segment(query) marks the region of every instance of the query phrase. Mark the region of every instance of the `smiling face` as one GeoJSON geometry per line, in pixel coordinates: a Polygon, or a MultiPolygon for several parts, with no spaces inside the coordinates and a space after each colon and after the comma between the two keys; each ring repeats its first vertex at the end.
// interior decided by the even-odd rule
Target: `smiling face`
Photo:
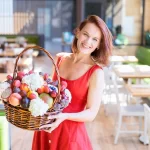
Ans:
{"type": "Polygon", "coordinates": [[[77,47],[80,52],[86,54],[90,54],[94,51],[95,51],[96,48],[99,48],[102,35],[102,34],[99,28],[93,23],[87,23],[82,29],[82,30],[77,33],[77,47]]]}

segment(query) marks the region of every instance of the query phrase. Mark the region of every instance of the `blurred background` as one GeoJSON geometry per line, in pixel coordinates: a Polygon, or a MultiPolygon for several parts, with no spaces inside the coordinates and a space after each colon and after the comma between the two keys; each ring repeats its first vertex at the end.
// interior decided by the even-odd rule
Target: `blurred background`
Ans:
{"type": "Polygon", "coordinates": [[[138,46],[150,44],[149,39],[150,22],[148,20],[149,17],[148,8],[150,4],[149,0],[104,0],[106,1],[100,0],[0,0],[0,41],[1,45],[5,42],[9,43],[20,42],[14,39],[18,37],[22,37],[26,38],[26,42],[39,45],[46,48],[51,52],[55,52],[62,51],[69,48],[66,46],[72,41],[73,37],[72,33],[74,28],[84,19],[90,14],[94,14],[99,16],[105,21],[108,26],[114,37],[114,43],[116,45],[127,45],[129,53],[134,53],[138,46]],[[119,40],[115,40],[117,38],[119,40]]]}
{"type": "MultiPolygon", "coordinates": [[[[86,123],[87,130],[91,140],[92,144],[94,150],[113,150],[117,149],[122,150],[132,149],[133,150],[150,149],[149,145],[149,137],[143,135],[147,135],[147,127],[144,125],[150,123],[144,118],[147,118],[148,111],[144,115],[144,109],[149,108],[143,106],[144,102],[150,107],[150,20],[149,22],[150,16],[149,10],[150,4],[150,0],[0,0],[0,81],[4,81],[6,79],[6,75],[13,73],[15,61],[17,56],[25,48],[38,45],[46,49],[55,57],[55,54],[61,52],[71,52],[71,44],[74,37],[73,30],[89,15],[97,15],[105,21],[113,36],[113,42],[114,46],[113,55],[110,60],[110,65],[104,68],[106,86],[104,90],[104,96],[102,102],[101,108],[95,120],[91,123],[86,123]],[[141,131],[133,125],[133,129],[138,129],[134,133],[131,129],[131,136],[126,135],[118,137],[120,133],[122,133],[120,128],[123,115],[126,116],[141,117],[143,130],[141,131]],[[137,104],[143,105],[141,109],[137,108],[137,104]],[[117,124],[116,119],[119,115],[120,119],[117,124]],[[128,104],[132,104],[133,107],[128,107],[128,104]]],[[[6,120],[4,109],[4,107],[1,100],[0,102],[0,150],[30,150],[31,148],[33,132],[26,131],[9,124],[6,120]]],[[[31,50],[23,54],[18,63],[18,70],[26,71],[26,69],[31,70],[33,67],[37,71],[47,72],[51,74],[52,70],[52,63],[45,55],[43,52],[36,49],[31,49],[31,50]]],[[[138,123],[140,119],[135,119],[126,117],[124,121],[127,123],[131,121],[138,123]]],[[[123,133],[129,133],[127,132],[123,131],[123,133]]]]}

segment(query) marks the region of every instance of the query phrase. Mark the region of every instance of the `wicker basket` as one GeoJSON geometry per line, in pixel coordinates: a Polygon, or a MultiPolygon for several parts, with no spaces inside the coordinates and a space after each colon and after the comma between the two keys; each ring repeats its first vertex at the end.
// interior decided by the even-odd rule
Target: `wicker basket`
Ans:
{"type": "MultiPolygon", "coordinates": [[[[55,120],[54,119],[50,120],[47,119],[47,115],[46,114],[42,116],[35,117],[31,115],[31,112],[27,109],[25,109],[19,106],[13,106],[11,105],[7,102],[3,100],[4,106],[5,107],[6,117],[8,121],[9,122],[14,125],[20,128],[30,130],[39,130],[39,127],[43,125],[47,124],[47,122],[51,123],[55,120]]],[[[54,60],[49,52],[45,50],[45,49],[38,46],[32,46],[34,47],[29,47],[24,49],[18,56],[16,59],[13,75],[13,81],[17,74],[17,64],[19,59],[23,54],[26,51],[30,49],[33,49],[40,50],[46,53],[47,55],[52,61],[55,68],[56,73],[58,81],[58,93],[55,99],[52,107],[47,111],[54,114],[58,113],[63,110],[62,109],[58,112],[57,110],[57,112],[53,110],[54,106],[55,103],[59,102],[60,96],[60,78],[57,66],[54,61],[54,60]]]]}

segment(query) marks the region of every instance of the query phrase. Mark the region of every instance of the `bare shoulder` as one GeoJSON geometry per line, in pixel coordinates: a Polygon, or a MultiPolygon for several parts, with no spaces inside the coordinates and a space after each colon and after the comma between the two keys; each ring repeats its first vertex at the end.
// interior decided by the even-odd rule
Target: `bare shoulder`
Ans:
{"type": "Polygon", "coordinates": [[[104,72],[102,68],[98,68],[100,69],[96,69],[92,74],[90,78],[90,83],[97,83],[101,82],[101,84],[104,80],[104,72]]]}
{"type": "Polygon", "coordinates": [[[55,57],[55,62],[59,61],[58,60],[58,58],[63,57],[63,58],[67,58],[68,57],[69,58],[70,57],[72,53],[62,52],[61,53],[57,53],[55,57]]]}
{"type": "Polygon", "coordinates": [[[99,78],[97,77],[103,77],[104,76],[104,72],[102,68],[101,67],[97,69],[93,72],[92,76],[99,78]]]}
{"type": "Polygon", "coordinates": [[[62,52],[61,53],[57,53],[56,56],[57,57],[71,57],[69,56],[73,53],[62,52]]]}

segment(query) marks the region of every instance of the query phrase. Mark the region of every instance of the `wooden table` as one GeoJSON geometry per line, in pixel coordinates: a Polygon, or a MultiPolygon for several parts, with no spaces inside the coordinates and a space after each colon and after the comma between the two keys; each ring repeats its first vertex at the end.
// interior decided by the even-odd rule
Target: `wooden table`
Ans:
{"type": "MultiPolygon", "coordinates": [[[[0,56],[3,57],[15,57],[19,55],[25,48],[23,47],[17,47],[13,48],[8,48],[3,51],[0,51],[0,56]]],[[[32,47],[36,45],[34,44],[28,44],[27,43],[26,48],[28,47],[32,47]]],[[[31,56],[33,51],[32,49],[29,50],[25,53],[29,53],[31,56]]]]}
{"type": "Polygon", "coordinates": [[[20,53],[18,53],[11,51],[2,51],[4,52],[0,52],[0,56],[3,57],[15,57],[20,53]]]}
{"type": "Polygon", "coordinates": [[[114,51],[112,52],[115,57],[116,55],[119,56],[127,56],[128,54],[128,52],[124,49],[114,49],[116,50],[112,50],[114,51]]]}
{"type": "Polygon", "coordinates": [[[150,78],[150,66],[146,65],[117,65],[113,67],[113,71],[115,72],[118,77],[126,79],[131,78],[150,78]]]}
{"type": "Polygon", "coordinates": [[[8,47],[13,48],[19,48],[21,46],[17,43],[10,43],[9,42],[8,47]]]}
{"type": "Polygon", "coordinates": [[[132,96],[137,97],[150,97],[150,85],[133,85],[125,84],[125,86],[128,91],[132,96]]]}
{"type": "MultiPolygon", "coordinates": [[[[14,67],[16,59],[14,58],[0,58],[0,66],[1,68],[5,68],[6,72],[13,72],[14,67]]],[[[17,66],[22,68],[27,67],[25,68],[29,67],[28,68],[32,67],[33,69],[33,58],[31,57],[27,58],[20,58],[18,62],[17,66]]]]}
{"type": "Polygon", "coordinates": [[[6,48],[5,50],[0,52],[0,56],[3,57],[15,57],[19,54],[25,49],[23,48],[6,48]]]}
{"type": "Polygon", "coordinates": [[[8,61],[14,61],[14,58],[11,58],[4,57],[0,58],[0,67],[7,67],[5,66],[8,61]]]}
{"type": "MultiPolygon", "coordinates": [[[[32,63],[32,58],[28,57],[30,58],[20,58],[18,62],[18,65],[28,65],[32,63]]],[[[4,58],[5,57],[1,58],[0,59],[0,67],[2,65],[6,65],[7,62],[10,61],[13,63],[15,63],[16,59],[17,58],[6,58],[8,57],[4,58]]]]}
{"type": "Polygon", "coordinates": [[[118,62],[124,63],[127,62],[125,63],[132,62],[130,63],[138,62],[138,59],[134,56],[111,56],[110,59],[111,62],[119,63],[118,62]]]}
{"type": "MultiPolygon", "coordinates": [[[[7,41],[9,43],[16,43],[16,38],[7,38],[6,42],[7,41]]],[[[24,39],[25,42],[27,42],[27,39],[24,39]]]]}
{"type": "Polygon", "coordinates": [[[37,45],[33,43],[27,43],[26,47],[32,47],[37,45]]]}

